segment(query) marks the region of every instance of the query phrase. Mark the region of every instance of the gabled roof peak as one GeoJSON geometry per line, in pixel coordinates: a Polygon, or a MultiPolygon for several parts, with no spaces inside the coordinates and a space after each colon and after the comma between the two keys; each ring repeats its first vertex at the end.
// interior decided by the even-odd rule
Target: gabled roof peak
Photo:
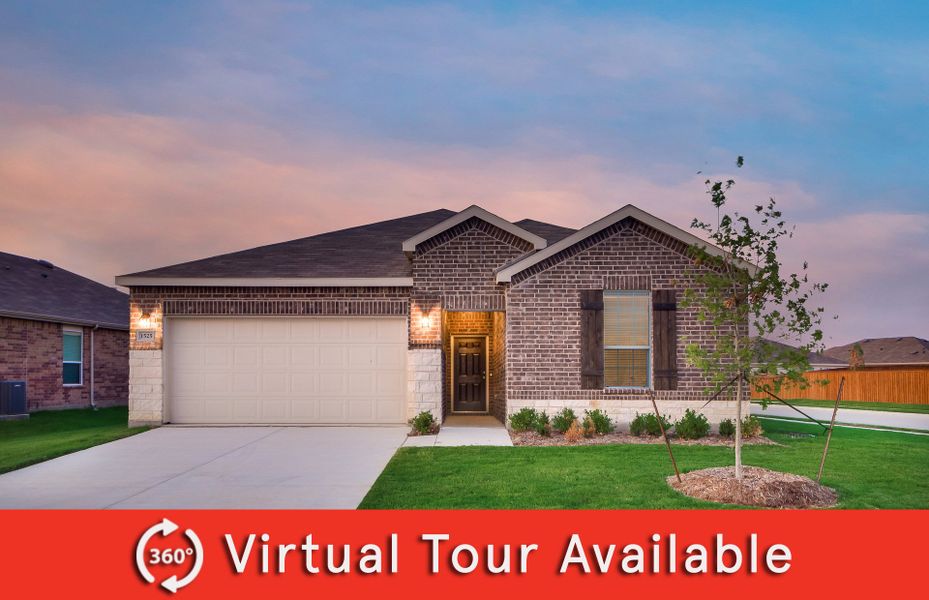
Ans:
{"type": "Polygon", "coordinates": [[[416,234],[402,243],[402,251],[409,253],[415,252],[418,245],[427,240],[473,217],[477,218],[530,243],[537,251],[547,247],[547,241],[539,236],[476,205],[472,205],[437,224],[416,234]]]}

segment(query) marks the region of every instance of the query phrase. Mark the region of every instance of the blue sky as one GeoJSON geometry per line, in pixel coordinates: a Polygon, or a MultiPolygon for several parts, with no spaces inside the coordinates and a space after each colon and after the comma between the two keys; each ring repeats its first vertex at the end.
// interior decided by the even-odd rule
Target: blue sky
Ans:
{"type": "Polygon", "coordinates": [[[735,155],[747,156],[734,200],[745,208],[774,194],[798,229],[788,260],[809,259],[814,275],[833,284],[826,306],[841,317],[826,330],[836,344],[863,337],[929,334],[929,141],[929,3],[803,2],[753,3],[625,2],[392,3],[106,2],[68,3],[5,3],[0,11],[0,201],[13,231],[1,249],[46,258],[110,284],[113,275],[441,206],[458,209],[475,202],[510,219],[532,217],[578,227],[630,201],[682,227],[707,212],[701,174],[731,176],[735,155]]]}

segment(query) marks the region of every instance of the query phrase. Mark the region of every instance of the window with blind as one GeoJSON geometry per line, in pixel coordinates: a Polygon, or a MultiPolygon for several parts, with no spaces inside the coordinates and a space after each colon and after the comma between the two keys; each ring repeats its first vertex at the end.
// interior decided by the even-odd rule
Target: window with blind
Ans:
{"type": "Polygon", "coordinates": [[[63,350],[62,355],[63,359],[62,378],[64,385],[82,385],[83,357],[83,335],[82,330],[75,330],[65,329],[63,332],[63,350]]]}
{"type": "Polygon", "coordinates": [[[633,387],[644,388],[650,386],[651,340],[650,324],[651,318],[651,293],[647,291],[607,291],[603,293],[604,349],[604,383],[606,387],[633,387]]]}

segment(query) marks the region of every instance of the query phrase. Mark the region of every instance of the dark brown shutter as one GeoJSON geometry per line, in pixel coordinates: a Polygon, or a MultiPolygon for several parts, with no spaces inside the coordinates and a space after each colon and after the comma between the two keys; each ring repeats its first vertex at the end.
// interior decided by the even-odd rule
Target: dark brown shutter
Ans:
{"type": "Polygon", "coordinates": [[[581,310],[581,389],[603,389],[604,385],[603,310],[603,290],[582,290],[580,294],[581,310]]]}
{"type": "Polygon", "coordinates": [[[655,290],[653,294],[653,344],[654,366],[654,390],[672,390],[677,389],[677,377],[676,290],[655,290]]]}

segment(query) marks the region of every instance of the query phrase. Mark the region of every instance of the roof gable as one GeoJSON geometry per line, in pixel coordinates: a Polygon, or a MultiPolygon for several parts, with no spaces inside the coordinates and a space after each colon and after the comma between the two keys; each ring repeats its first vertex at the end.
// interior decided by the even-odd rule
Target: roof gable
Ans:
{"type": "Polygon", "coordinates": [[[402,250],[407,253],[415,252],[417,247],[422,243],[472,218],[477,218],[530,243],[537,250],[547,247],[547,241],[541,237],[484,209],[476,205],[472,205],[456,214],[422,231],[403,241],[402,250]]]}
{"type": "MultiPolygon", "coordinates": [[[[696,245],[702,246],[709,253],[718,256],[726,255],[723,250],[694,235],[648,213],[631,204],[621,208],[552,244],[541,250],[528,255],[498,270],[495,278],[498,283],[511,282],[514,276],[535,265],[627,218],[632,218],[689,246],[696,245]]],[[[745,268],[754,271],[754,266],[746,264],[745,268]]]]}
{"type": "Polygon", "coordinates": [[[129,313],[129,297],[124,293],[46,262],[26,257],[0,252],[0,316],[81,325],[99,325],[107,328],[128,329],[129,313]]]}

